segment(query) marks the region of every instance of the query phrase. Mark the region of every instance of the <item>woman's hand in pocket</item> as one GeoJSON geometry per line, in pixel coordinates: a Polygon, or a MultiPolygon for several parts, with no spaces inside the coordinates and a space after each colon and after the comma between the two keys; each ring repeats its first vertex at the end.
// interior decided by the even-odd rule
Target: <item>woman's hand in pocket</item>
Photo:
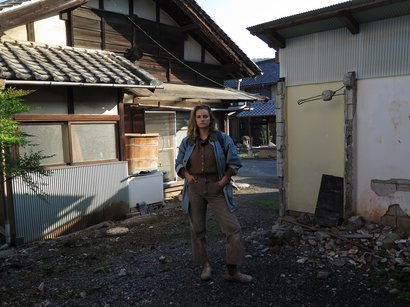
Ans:
{"type": "Polygon", "coordinates": [[[223,177],[222,178],[222,179],[217,182],[220,188],[223,188],[230,180],[231,179],[225,176],[223,177]]]}

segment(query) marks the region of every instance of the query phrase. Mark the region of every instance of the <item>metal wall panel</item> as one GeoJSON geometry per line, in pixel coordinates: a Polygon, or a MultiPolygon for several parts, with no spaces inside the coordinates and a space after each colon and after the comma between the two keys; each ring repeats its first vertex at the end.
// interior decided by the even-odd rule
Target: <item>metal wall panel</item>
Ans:
{"type": "Polygon", "coordinates": [[[317,33],[302,37],[287,40],[287,47],[280,50],[280,76],[286,78],[287,85],[296,85],[337,81],[341,80],[347,71],[356,71],[359,79],[405,75],[410,74],[410,15],[396,18],[360,25],[360,34],[353,35],[346,29],[341,29],[317,33]]]}
{"type": "Polygon", "coordinates": [[[127,180],[123,180],[128,176],[127,162],[116,162],[118,163],[91,165],[70,167],[54,170],[51,176],[33,179],[42,183],[42,188],[47,195],[44,200],[37,196],[19,179],[13,179],[13,200],[14,204],[17,238],[21,238],[26,242],[47,238],[55,237],[70,230],[86,227],[90,221],[85,222],[84,218],[92,213],[100,212],[114,204],[123,202],[128,203],[127,180]]]}

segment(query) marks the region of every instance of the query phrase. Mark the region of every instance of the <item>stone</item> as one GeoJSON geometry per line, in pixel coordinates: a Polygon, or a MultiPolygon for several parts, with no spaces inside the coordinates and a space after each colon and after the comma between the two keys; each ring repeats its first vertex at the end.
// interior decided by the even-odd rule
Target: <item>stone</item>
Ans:
{"type": "Polygon", "coordinates": [[[386,235],[385,239],[382,240],[382,247],[386,249],[390,249],[395,247],[396,246],[395,241],[401,239],[400,235],[396,234],[398,233],[391,232],[390,233],[386,235]]]}
{"type": "Polygon", "coordinates": [[[317,274],[317,279],[328,279],[330,275],[330,272],[326,271],[318,271],[317,274]]]}
{"type": "Polygon", "coordinates": [[[126,227],[114,227],[107,230],[106,233],[109,236],[119,236],[127,234],[129,231],[130,230],[126,227]]]}

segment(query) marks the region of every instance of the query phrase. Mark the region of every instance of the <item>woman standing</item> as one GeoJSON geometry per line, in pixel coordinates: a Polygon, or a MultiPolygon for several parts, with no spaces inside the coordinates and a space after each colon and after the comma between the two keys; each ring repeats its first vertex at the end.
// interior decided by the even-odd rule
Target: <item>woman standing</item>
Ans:
{"type": "Polygon", "coordinates": [[[243,260],[244,253],[240,236],[240,225],[236,216],[233,212],[235,208],[233,201],[233,188],[231,182],[231,176],[235,175],[241,166],[240,158],[237,154],[235,145],[229,136],[215,129],[215,118],[208,105],[198,105],[192,110],[188,125],[187,137],[182,140],[176,161],[176,172],[180,177],[185,179],[182,203],[182,210],[189,213],[191,232],[192,247],[194,259],[202,266],[201,280],[210,280],[212,272],[211,266],[207,255],[206,224],[207,207],[211,210],[216,218],[222,232],[226,238],[226,261],[227,269],[223,276],[225,280],[246,283],[252,282],[252,277],[238,271],[237,265],[243,260]]]}

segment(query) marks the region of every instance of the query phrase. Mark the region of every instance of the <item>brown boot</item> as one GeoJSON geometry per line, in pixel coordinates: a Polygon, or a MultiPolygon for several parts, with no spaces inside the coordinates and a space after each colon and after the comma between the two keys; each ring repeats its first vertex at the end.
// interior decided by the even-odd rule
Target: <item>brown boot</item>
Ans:
{"type": "Polygon", "coordinates": [[[206,262],[203,266],[203,268],[200,276],[201,280],[206,281],[210,280],[211,279],[212,271],[211,267],[209,263],[210,262],[206,262]]]}
{"type": "Polygon", "coordinates": [[[228,281],[233,281],[243,283],[249,283],[253,280],[252,276],[238,272],[237,265],[231,264],[227,264],[227,269],[223,276],[224,279],[228,281]]]}
{"type": "Polygon", "coordinates": [[[226,271],[223,276],[223,278],[227,281],[232,281],[242,283],[250,283],[253,279],[253,277],[249,275],[242,273],[238,271],[232,275],[227,271],[226,271]]]}

